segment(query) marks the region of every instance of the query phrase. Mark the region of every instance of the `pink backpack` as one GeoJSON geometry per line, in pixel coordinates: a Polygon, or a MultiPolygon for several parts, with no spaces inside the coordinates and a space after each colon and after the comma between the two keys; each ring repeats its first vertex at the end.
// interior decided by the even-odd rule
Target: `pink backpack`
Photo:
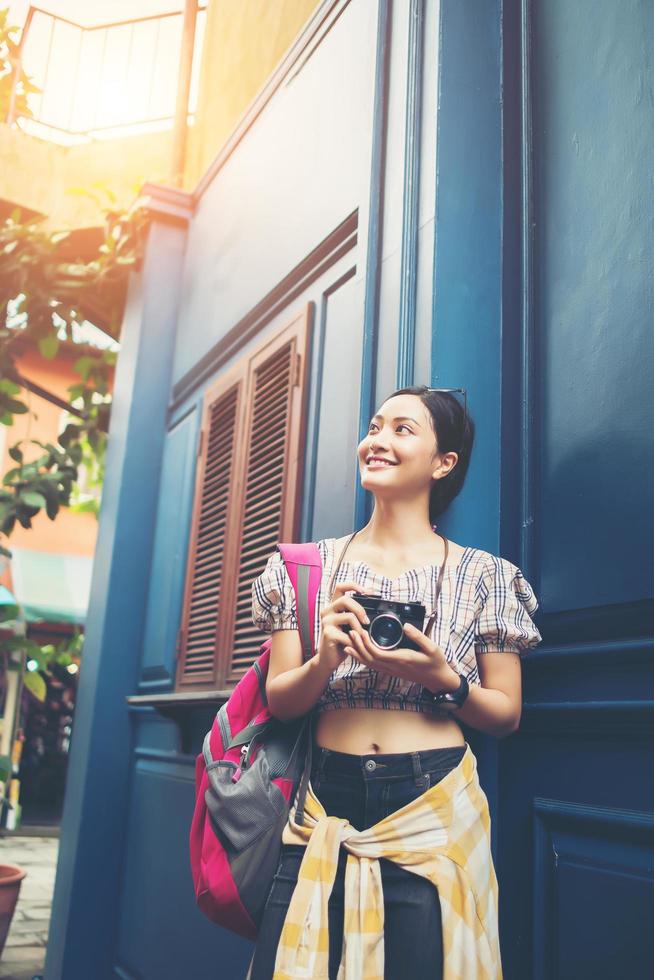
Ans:
{"type": "MultiPolygon", "coordinates": [[[[280,857],[282,831],[298,788],[298,821],[303,822],[304,801],[310,772],[312,737],[309,715],[285,723],[273,718],[268,709],[265,688],[271,645],[270,637],[262,644],[260,656],[239,682],[226,703],[219,710],[196,761],[196,799],[190,834],[190,860],[197,905],[210,920],[247,938],[254,940],[280,857]]],[[[317,544],[278,544],[295,591],[298,625],[305,659],[313,655],[315,602],[322,578],[322,566],[317,544]]]]}

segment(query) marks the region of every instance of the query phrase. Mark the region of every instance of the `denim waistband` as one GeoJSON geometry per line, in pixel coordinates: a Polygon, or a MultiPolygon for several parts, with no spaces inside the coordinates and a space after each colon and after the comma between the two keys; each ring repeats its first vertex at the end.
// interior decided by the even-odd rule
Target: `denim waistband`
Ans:
{"type": "Polygon", "coordinates": [[[317,745],[313,746],[312,773],[329,773],[356,776],[361,776],[366,779],[397,777],[418,777],[425,773],[454,768],[460,763],[468,747],[467,742],[463,746],[459,745],[406,753],[356,755],[327,749],[317,745]]]}

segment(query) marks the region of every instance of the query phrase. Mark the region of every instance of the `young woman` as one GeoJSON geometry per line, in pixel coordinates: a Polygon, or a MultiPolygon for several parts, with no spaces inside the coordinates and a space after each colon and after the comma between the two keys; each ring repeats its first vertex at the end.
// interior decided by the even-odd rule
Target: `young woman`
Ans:
{"type": "MultiPolygon", "coordinates": [[[[379,408],[357,450],[361,484],[374,495],[374,511],[367,525],[352,535],[318,541],[324,571],[316,606],[315,655],[303,664],[293,590],[280,554],[274,553],[253,586],[253,619],[262,629],[273,633],[267,692],[271,713],[285,721],[315,711],[315,738],[310,787],[328,817],[342,818],[338,826],[353,834],[352,842],[341,846],[328,912],[328,976],[336,978],[344,947],[344,906],[348,889],[345,873],[348,852],[363,855],[364,833],[395,813],[407,819],[413,800],[437,801],[435,821],[447,803],[452,821],[466,819],[462,788],[475,789],[473,837],[483,833],[483,875],[490,889],[485,954],[494,965],[474,972],[468,962],[464,980],[502,974],[498,958],[495,879],[490,852],[486,799],[478,784],[474,759],[458,721],[498,738],[516,730],[521,716],[521,656],[542,639],[530,616],[539,606],[533,591],[517,566],[478,548],[461,546],[435,533],[435,524],[464,485],[474,438],[474,423],[452,393],[416,386],[395,391],[379,408]],[[382,650],[370,638],[368,615],[353,593],[424,604],[428,617],[424,632],[405,626],[410,646],[382,650]],[[430,791],[437,784],[455,789],[455,803],[430,791]]],[[[380,858],[383,892],[383,950],[378,950],[387,980],[459,976],[444,960],[455,957],[458,939],[444,944],[456,906],[467,903],[469,895],[453,899],[448,886],[447,923],[443,918],[437,880],[445,891],[453,850],[447,851],[447,865],[406,867],[430,856],[418,847],[418,858],[380,858]]],[[[286,976],[274,963],[307,843],[289,831],[277,872],[267,903],[251,969],[252,980],[286,976]]],[[[346,980],[361,980],[351,967],[346,980]]]]}

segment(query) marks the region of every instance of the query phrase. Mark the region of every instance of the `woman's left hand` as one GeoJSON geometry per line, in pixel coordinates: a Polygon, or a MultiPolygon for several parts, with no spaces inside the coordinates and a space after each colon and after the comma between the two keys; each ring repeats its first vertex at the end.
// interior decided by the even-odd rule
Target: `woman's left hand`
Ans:
{"type": "Polygon", "coordinates": [[[404,628],[405,635],[419,646],[420,651],[404,647],[387,650],[378,647],[372,640],[367,631],[352,630],[349,634],[351,641],[345,651],[361,663],[377,671],[386,673],[413,683],[418,683],[435,692],[451,684],[452,678],[456,673],[449,664],[442,649],[419,630],[407,623],[404,628]]]}

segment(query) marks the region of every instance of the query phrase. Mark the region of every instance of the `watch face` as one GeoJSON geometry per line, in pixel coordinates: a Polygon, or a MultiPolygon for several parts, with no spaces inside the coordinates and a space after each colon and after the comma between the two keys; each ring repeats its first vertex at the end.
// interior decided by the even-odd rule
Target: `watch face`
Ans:
{"type": "Polygon", "coordinates": [[[434,703],[443,708],[450,711],[458,709],[464,704],[469,692],[469,685],[464,675],[460,675],[460,684],[458,689],[454,692],[442,693],[439,697],[437,695],[434,703]]]}
{"type": "Polygon", "coordinates": [[[459,701],[444,700],[440,702],[438,706],[444,709],[449,711],[454,710],[460,707],[459,701]]]}

